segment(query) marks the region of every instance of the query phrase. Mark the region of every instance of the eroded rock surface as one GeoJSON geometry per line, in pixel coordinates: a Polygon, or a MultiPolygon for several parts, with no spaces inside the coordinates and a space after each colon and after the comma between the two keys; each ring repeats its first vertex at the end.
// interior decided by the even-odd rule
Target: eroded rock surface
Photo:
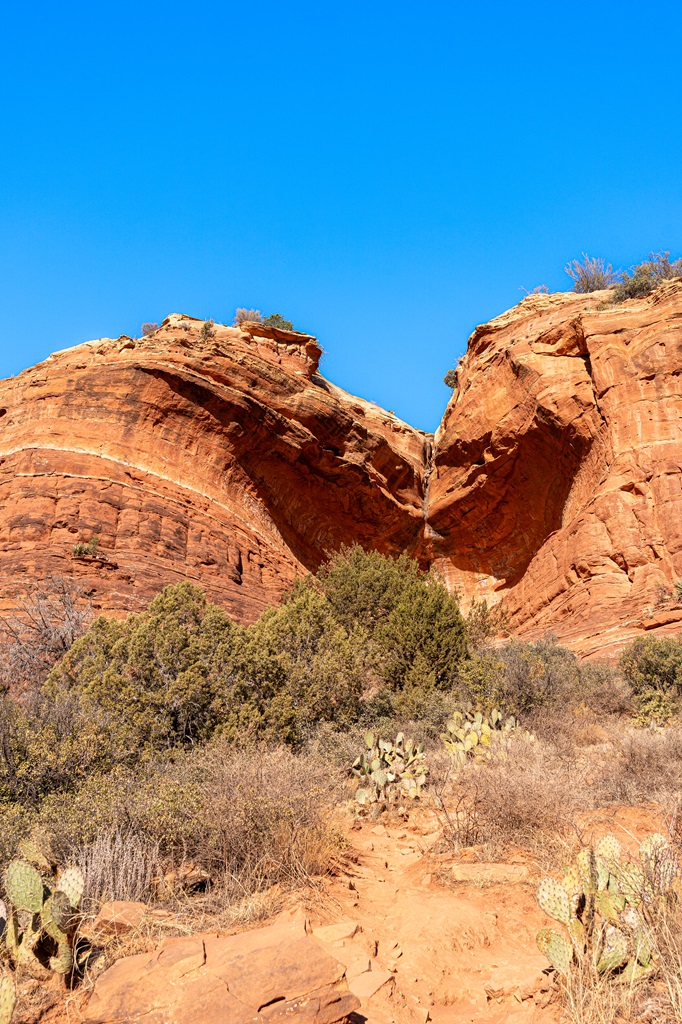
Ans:
{"type": "Polygon", "coordinates": [[[138,610],[166,584],[188,579],[199,584],[239,620],[249,621],[274,602],[296,574],[315,568],[338,546],[356,541],[388,551],[415,549],[422,525],[422,482],[426,436],[384,411],[331,385],[316,372],[321,351],[313,337],[251,325],[235,328],[216,325],[214,338],[201,337],[202,321],[171,315],[154,335],[143,339],[102,339],[60,353],[0,385],[0,592],[6,602],[32,578],[73,574],[90,589],[95,605],[105,611],[138,610]],[[73,545],[98,535],[100,559],[73,557],[73,545]]]}
{"type": "Polygon", "coordinates": [[[82,1018],[89,1024],[133,1024],[136,1020],[150,1024],[255,1024],[260,1021],[281,1022],[294,1018],[308,1024],[337,1024],[346,1020],[361,1003],[349,990],[344,980],[345,968],[307,935],[305,915],[284,916],[273,924],[237,935],[223,936],[211,933],[167,939],[153,952],[120,959],[98,979],[82,1018]]]}
{"type": "Polygon", "coordinates": [[[8,607],[30,580],[69,574],[84,582],[96,607],[111,613],[140,609],[166,584],[187,578],[199,584],[237,619],[250,622],[301,573],[312,570],[341,545],[357,542],[390,554],[407,551],[438,570],[465,595],[504,600],[514,632],[529,638],[551,630],[582,654],[612,653],[643,630],[678,631],[682,616],[671,590],[682,569],[682,281],[673,281],[646,298],[611,306],[606,293],[535,295],[474,332],[458,369],[458,383],[435,439],[325,381],[317,371],[321,350],[313,337],[248,324],[235,329],[218,325],[207,338],[201,321],[173,314],[147,339],[102,339],[60,353],[0,385],[0,606],[8,607]],[[74,557],[74,543],[99,536],[101,558],[74,557]]]}
{"type": "Polygon", "coordinates": [[[458,368],[458,384],[435,440],[434,461],[428,488],[428,524],[433,561],[466,593],[503,597],[515,631],[529,637],[550,630],[585,654],[609,651],[646,628],[679,629],[682,612],[669,600],[674,581],[682,575],[682,282],[665,285],[646,298],[611,307],[607,293],[536,295],[476,331],[458,368]]]}

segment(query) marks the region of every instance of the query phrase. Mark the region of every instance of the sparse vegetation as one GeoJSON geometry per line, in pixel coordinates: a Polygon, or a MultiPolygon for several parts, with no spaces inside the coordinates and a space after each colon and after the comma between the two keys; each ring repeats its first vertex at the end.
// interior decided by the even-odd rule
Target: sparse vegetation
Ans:
{"type": "Polygon", "coordinates": [[[205,342],[214,339],[216,335],[215,328],[215,323],[213,319],[209,319],[203,323],[200,332],[200,339],[205,342]]]}
{"type": "Polygon", "coordinates": [[[589,293],[600,290],[612,288],[617,284],[620,278],[619,273],[614,271],[612,265],[606,263],[601,257],[593,258],[584,253],[582,261],[576,259],[569,262],[565,268],[565,271],[575,284],[573,290],[579,293],[589,293]]]}
{"type": "Polygon", "coordinates": [[[73,548],[73,554],[79,557],[87,556],[92,557],[96,557],[98,553],[99,541],[99,537],[95,535],[89,541],[76,543],[73,548]]]}
{"type": "Polygon", "coordinates": [[[156,332],[159,328],[159,324],[155,322],[146,322],[141,325],[141,332],[144,337],[148,336],[156,332]]]}
{"type": "Polygon", "coordinates": [[[457,384],[457,374],[456,369],[449,369],[446,374],[443,380],[444,384],[448,387],[454,389],[457,384]]]}
{"type": "Polygon", "coordinates": [[[643,262],[630,269],[631,273],[623,272],[621,281],[614,290],[614,302],[621,302],[627,299],[646,296],[667,280],[682,277],[682,258],[670,262],[670,253],[668,251],[659,253],[651,253],[649,260],[643,262]]]}
{"type": "MultiPolygon", "coordinates": [[[[223,921],[242,907],[271,906],[269,893],[297,887],[331,870],[343,855],[345,830],[377,816],[437,815],[442,827],[441,848],[464,859],[499,860],[514,852],[553,876],[585,844],[586,818],[599,808],[655,802],[674,809],[682,791],[682,733],[675,723],[682,694],[682,642],[641,637],[624,651],[619,668],[581,663],[551,636],[529,643],[498,640],[506,625],[504,612],[475,601],[465,618],[441,581],[406,556],[394,560],[356,547],[338,553],[315,574],[296,581],[279,606],[248,626],[238,625],[189,582],[165,588],[140,615],[90,621],[85,597],[56,582],[51,593],[24,599],[29,625],[19,615],[4,625],[14,665],[23,665],[19,692],[8,668],[0,715],[0,863],[16,862],[18,845],[30,837],[51,863],[73,864],[82,871],[86,911],[109,899],[181,902],[185,912],[223,921]]],[[[609,882],[585,893],[596,911],[573,915],[591,933],[584,941],[598,956],[581,959],[568,933],[541,939],[564,965],[561,992],[569,1018],[577,1024],[598,1002],[626,1012],[613,987],[625,968],[645,987],[656,978],[671,1006],[682,989],[675,899],[663,913],[645,911],[651,954],[647,964],[632,945],[636,929],[614,939],[607,904],[614,896],[609,882]]]]}
{"type": "Polygon", "coordinates": [[[292,322],[287,320],[278,313],[274,313],[264,318],[263,325],[287,331],[292,331],[294,330],[292,322]]]}
{"type": "Polygon", "coordinates": [[[263,317],[260,310],[242,307],[236,308],[233,324],[236,326],[246,322],[263,323],[263,317]]]}

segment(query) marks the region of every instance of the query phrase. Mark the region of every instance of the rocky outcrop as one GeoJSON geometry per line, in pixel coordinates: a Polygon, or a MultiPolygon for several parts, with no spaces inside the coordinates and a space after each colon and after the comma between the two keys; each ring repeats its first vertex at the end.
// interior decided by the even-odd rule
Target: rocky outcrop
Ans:
{"type": "Polygon", "coordinates": [[[190,578],[241,621],[252,621],[300,573],[314,569],[339,546],[356,542],[393,554],[405,550],[438,569],[464,596],[503,600],[514,632],[528,638],[551,630],[583,654],[615,651],[629,638],[649,629],[677,631],[682,619],[672,588],[682,572],[682,281],[669,282],[646,298],[611,306],[608,293],[535,295],[474,332],[457,371],[457,386],[435,439],[327,382],[317,371],[321,350],[313,337],[252,324],[206,329],[203,322],[174,314],[146,339],[104,339],[64,351],[0,385],[0,603],[7,607],[31,579],[72,574],[86,585],[95,606],[114,613],[140,608],[167,583],[190,578]],[[98,557],[73,555],[74,544],[99,536],[98,557]]]}
{"type": "Polygon", "coordinates": [[[185,578],[197,583],[238,619],[253,620],[299,574],[315,568],[330,552],[355,541],[387,551],[415,550],[422,526],[422,484],[426,437],[376,406],[347,394],[318,375],[321,350],[313,337],[249,324],[203,331],[203,322],[170,315],[155,334],[143,339],[103,339],[60,352],[0,386],[0,592],[6,604],[33,578],[73,574],[90,591],[95,607],[111,612],[140,609],[165,585],[185,578]],[[98,558],[73,556],[74,545],[99,537],[98,558]]]}
{"type": "Polygon", "coordinates": [[[679,630],[682,610],[674,606],[673,584],[682,574],[682,281],[668,283],[646,298],[615,306],[608,304],[608,293],[533,295],[512,310],[476,330],[457,372],[457,387],[435,439],[433,465],[428,488],[428,525],[433,562],[465,593],[504,599],[513,631],[529,637],[551,630],[584,654],[614,651],[628,639],[649,628],[679,630]]]}
{"type": "Polygon", "coordinates": [[[156,950],[119,960],[98,979],[81,1019],[90,1024],[133,1024],[136,1020],[151,1024],[255,1024],[260,1021],[284,1022],[294,1018],[306,1024],[342,1024],[360,1005],[360,1000],[349,991],[344,979],[346,969],[307,934],[305,914],[285,915],[271,925],[235,935],[204,934],[165,939],[156,950]]]}

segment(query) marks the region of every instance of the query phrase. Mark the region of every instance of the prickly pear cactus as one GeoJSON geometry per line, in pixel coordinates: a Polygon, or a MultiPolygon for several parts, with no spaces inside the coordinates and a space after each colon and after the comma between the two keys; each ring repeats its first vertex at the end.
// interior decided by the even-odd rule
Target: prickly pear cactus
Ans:
{"type": "Polygon", "coordinates": [[[428,772],[423,743],[417,745],[411,740],[406,740],[403,733],[398,733],[394,742],[378,738],[370,731],[364,735],[366,751],[357,758],[352,767],[353,774],[362,782],[354,797],[359,807],[367,807],[371,804],[388,803],[405,797],[412,799],[418,798],[427,780],[428,772]]]}
{"type": "MultiPolygon", "coordinates": [[[[456,765],[461,768],[469,761],[476,765],[482,765],[491,760],[493,756],[505,757],[510,734],[521,730],[514,716],[504,720],[500,710],[493,710],[489,717],[484,717],[481,712],[463,714],[457,711],[446,725],[446,732],[440,736],[456,765]]],[[[524,737],[530,740],[534,739],[530,733],[523,732],[524,737]]]]}
{"type": "Polygon", "coordinates": [[[78,908],[82,899],[84,888],[84,879],[82,871],[78,868],[72,867],[65,870],[59,877],[57,883],[56,891],[62,893],[66,896],[71,907],[78,908]]]}
{"type": "Polygon", "coordinates": [[[16,1001],[16,988],[14,980],[8,973],[0,972],[0,1024],[10,1024],[13,1014],[16,1001]]]}
{"type": "MultiPolygon", "coordinates": [[[[15,968],[22,964],[30,964],[36,960],[49,966],[56,973],[66,976],[74,970],[74,938],[80,918],[78,910],[84,887],[83,875],[79,869],[71,868],[64,871],[57,882],[46,871],[43,875],[25,859],[16,859],[9,865],[5,877],[5,888],[9,903],[9,907],[2,906],[4,921],[2,940],[10,964],[15,968]]],[[[24,845],[25,852],[39,865],[43,863],[30,845],[24,845]]]]}
{"type": "Polygon", "coordinates": [[[663,835],[655,834],[646,838],[640,846],[638,862],[623,861],[621,844],[614,836],[606,836],[593,848],[583,849],[564,873],[564,885],[550,878],[543,879],[537,890],[538,903],[549,916],[565,926],[567,935],[562,937],[550,929],[542,929],[538,936],[538,946],[548,957],[557,970],[566,971],[574,964],[591,963],[599,973],[633,983],[649,975],[655,966],[653,947],[644,910],[653,902],[664,906],[671,897],[671,888],[678,873],[678,865],[671,845],[663,835]]]}

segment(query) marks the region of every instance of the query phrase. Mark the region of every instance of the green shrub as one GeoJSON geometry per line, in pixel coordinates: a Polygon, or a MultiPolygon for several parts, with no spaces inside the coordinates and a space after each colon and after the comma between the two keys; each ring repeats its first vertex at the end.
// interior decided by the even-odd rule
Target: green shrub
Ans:
{"type": "Polygon", "coordinates": [[[452,389],[456,388],[457,382],[457,371],[454,369],[449,369],[444,377],[443,382],[446,386],[452,389]]]}
{"type": "Polygon", "coordinates": [[[649,260],[633,267],[629,275],[626,271],[622,276],[622,282],[618,284],[614,291],[614,301],[621,302],[627,299],[646,296],[666,280],[682,276],[682,259],[677,259],[671,263],[669,258],[670,252],[651,253],[649,260]]]}
{"type": "Polygon", "coordinates": [[[200,332],[200,337],[202,341],[209,341],[215,338],[216,333],[215,330],[215,321],[211,318],[203,323],[200,332]]]}
{"type": "Polygon", "coordinates": [[[262,322],[266,326],[286,331],[292,331],[294,330],[292,322],[287,320],[278,313],[274,313],[264,318],[262,322]]]}
{"type": "Polygon", "coordinates": [[[94,557],[97,555],[99,543],[99,537],[95,535],[87,542],[78,542],[73,548],[73,554],[80,556],[89,556],[94,557]]]}
{"type": "Polygon", "coordinates": [[[566,265],[565,271],[574,282],[573,291],[580,293],[589,293],[600,290],[612,288],[619,281],[619,274],[614,271],[611,264],[606,264],[602,258],[592,258],[583,252],[583,261],[573,260],[566,265]]]}
{"type": "Polygon", "coordinates": [[[682,642],[674,638],[645,637],[636,638],[622,653],[620,663],[622,673],[632,688],[641,719],[645,721],[665,722],[679,712],[682,706],[680,700],[682,693],[682,642]]]}
{"type": "Polygon", "coordinates": [[[148,760],[166,752],[205,743],[217,732],[241,744],[252,738],[300,746],[323,721],[345,730],[366,716],[369,705],[386,716],[428,717],[436,732],[451,710],[460,666],[466,655],[466,629],[456,602],[437,578],[423,572],[407,555],[395,560],[354,548],[335,556],[319,573],[296,583],[278,608],[268,610],[250,627],[237,626],[197,588],[188,583],[166,587],[143,612],[121,621],[100,616],[53,667],[43,686],[20,701],[10,700],[0,726],[0,799],[36,806],[50,793],[73,790],[91,775],[148,760]]]}

